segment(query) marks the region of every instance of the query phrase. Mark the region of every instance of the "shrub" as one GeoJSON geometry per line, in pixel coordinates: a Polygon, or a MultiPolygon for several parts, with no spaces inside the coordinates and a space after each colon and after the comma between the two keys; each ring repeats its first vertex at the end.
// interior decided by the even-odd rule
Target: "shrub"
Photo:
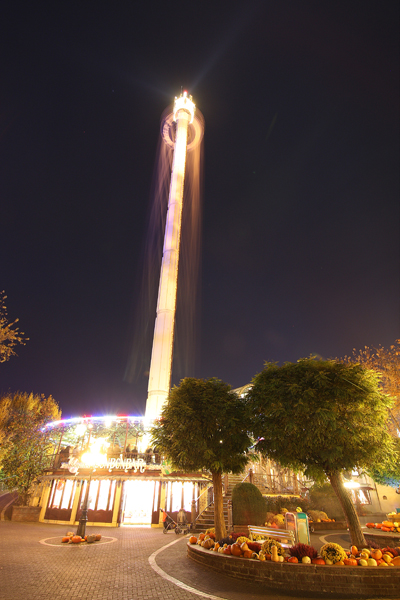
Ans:
{"type": "Polygon", "coordinates": [[[264,525],[266,518],[267,510],[266,503],[259,489],[254,485],[250,483],[238,483],[233,489],[232,494],[233,520],[235,525],[264,525]]]}
{"type": "Polygon", "coordinates": [[[304,556],[308,556],[311,559],[316,558],[318,555],[317,551],[314,547],[301,543],[299,543],[289,548],[289,552],[291,556],[295,556],[300,562],[304,556]]]}

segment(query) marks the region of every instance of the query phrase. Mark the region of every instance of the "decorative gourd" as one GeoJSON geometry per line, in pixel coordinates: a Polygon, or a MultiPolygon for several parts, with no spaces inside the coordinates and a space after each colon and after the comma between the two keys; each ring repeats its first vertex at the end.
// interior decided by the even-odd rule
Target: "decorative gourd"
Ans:
{"type": "Polygon", "coordinates": [[[368,566],[368,564],[367,560],[362,558],[362,559],[359,560],[358,565],[360,566],[364,566],[362,567],[368,566]]]}
{"type": "Polygon", "coordinates": [[[231,545],[229,545],[223,548],[223,553],[227,555],[231,555],[232,554],[231,551],[231,545]]]}
{"type": "Polygon", "coordinates": [[[100,535],[102,534],[96,534],[96,540],[94,541],[100,541],[102,536],[100,535]]]}
{"type": "Polygon", "coordinates": [[[388,556],[390,555],[386,553],[382,555],[383,560],[387,563],[390,563],[392,561],[392,557],[390,556],[388,556]]]}
{"type": "Polygon", "coordinates": [[[383,520],[382,525],[388,528],[392,528],[393,526],[393,522],[391,521],[384,521],[383,520]]]}
{"type": "Polygon", "coordinates": [[[333,566],[344,566],[344,561],[339,561],[334,563],[333,562],[333,566]]]}
{"type": "Polygon", "coordinates": [[[191,536],[189,539],[189,543],[192,544],[196,544],[197,542],[197,537],[195,536],[191,536]]]}
{"type": "Polygon", "coordinates": [[[74,543],[81,543],[83,541],[81,537],[82,536],[74,536],[71,538],[71,542],[74,543]]]}
{"type": "Polygon", "coordinates": [[[66,536],[62,538],[62,543],[68,543],[70,541],[70,537],[68,536],[66,536]]]}
{"type": "Polygon", "coordinates": [[[321,557],[316,557],[318,558],[313,558],[311,561],[312,564],[323,565],[325,565],[326,564],[324,559],[321,557]]]}
{"type": "Polygon", "coordinates": [[[204,541],[202,545],[207,549],[211,549],[214,545],[214,541],[210,538],[208,538],[208,539],[204,541]]]}
{"type": "Polygon", "coordinates": [[[240,546],[237,544],[235,543],[231,545],[231,554],[238,557],[242,555],[242,552],[240,546]]]}
{"type": "MultiPolygon", "coordinates": [[[[288,558],[287,562],[290,563],[297,564],[298,562],[298,561],[297,557],[293,556],[289,558],[288,558]]],[[[315,558],[314,560],[316,560],[315,558]]]]}
{"type": "Polygon", "coordinates": [[[242,552],[250,551],[250,550],[247,544],[247,541],[244,541],[240,546],[242,552]]]}
{"type": "Polygon", "coordinates": [[[248,559],[252,558],[253,552],[251,550],[247,550],[243,552],[243,558],[250,558],[248,559]]]}
{"type": "Polygon", "coordinates": [[[366,526],[368,528],[375,528],[375,523],[367,523],[366,526]]]}
{"type": "Polygon", "coordinates": [[[66,535],[71,538],[72,537],[75,535],[74,532],[68,532],[66,535]]]}
{"type": "Polygon", "coordinates": [[[87,543],[94,543],[96,540],[96,536],[95,534],[91,534],[87,536],[87,543]]]}
{"type": "Polygon", "coordinates": [[[218,542],[214,544],[214,548],[213,549],[214,551],[218,551],[219,547],[220,549],[220,545],[218,542]]]}
{"type": "Polygon", "coordinates": [[[397,556],[393,558],[391,564],[392,564],[397,567],[400,567],[400,556],[397,556]]]}
{"type": "Polygon", "coordinates": [[[377,566],[377,561],[373,558],[369,558],[367,561],[368,566],[377,566]]]}
{"type": "Polygon", "coordinates": [[[357,556],[358,552],[359,552],[357,547],[353,545],[352,545],[350,549],[350,553],[354,556],[357,556]]]}
{"type": "Polygon", "coordinates": [[[379,549],[372,549],[371,552],[371,558],[377,560],[382,558],[382,551],[379,549]]]}
{"type": "Polygon", "coordinates": [[[354,558],[347,558],[343,560],[344,564],[344,565],[349,566],[358,566],[357,560],[354,558]]]}
{"type": "Polygon", "coordinates": [[[272,546],[271,551],[271,561],[274,562],[279,562],[278,549],[276,546],[272,546]]]}
{"type": "Polygon", "coordinates": [[[200,533],[199,538],[200,541],[203,541],[205,537],[205,534],[204,533],[200,533]]]}
{"type": "Polygon", "coordinates": [[[311,564],[311,558],[308,556],[303,556],[302,559],[302,563],[305,564],[311,564]]]}
{"type": "Polygon", "coordinates": [[[260,552],[258,555],[258,559],[261,561],[265,561],[266,560],[265,556],[266,555],[260,552]]]}

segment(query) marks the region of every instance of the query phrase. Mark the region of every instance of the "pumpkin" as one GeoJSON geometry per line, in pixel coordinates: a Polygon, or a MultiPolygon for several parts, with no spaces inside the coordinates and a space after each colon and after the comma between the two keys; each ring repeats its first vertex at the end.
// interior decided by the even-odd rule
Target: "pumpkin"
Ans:
{"type": "Polygon", "coordinates": [[[342,562],[347,566],[358,566],[358,563],[356,559],[352,558],[347,558],[342,562]]]}
{"type": "Polygon", "coordinates": [[[208,538],[208,539],[204,541],[202,545],[207,549],[211,549],[214,545],[214,541],[210,538],[208,538]]]}
{"type": "Polygon", "coordinates": [[[248,559],[252,558],[253,552],[251,550],[247,550],[243,552],[243,558],[250,558],[248,559]]]}
{"type": "Polygon", "coordinates": [[[200,533],[199,538],[200,541],[203,541],[205,537],[205,534],[204,533],[200,533]]]}
{"type": "Polygon", "coordinates": [[[71,542],[74,543],[81,543],[83,541],[81,537],[82,536],[74,536],[71,538],[71,542]]]}
{"type": "Polygon", "coordinates": [[[195,536],[191,536],[189,539],[189,543],[192,544],[196,544],[197,542],[197,537],[195,536]]]}
{"type": "Polygon", "coordinates": [[[220,544],[218,542],[216,543],[215,543],[214,547],[214,551],[216,551],[220,548],[220,544]]]}
{"type": "Polygon", "coordinates": [[[297,564],[298,562],[298,561],[297,557],[293,556],[289,558],[288,558],[287,562],[290,563],[297,564]]]}
{"type": "Polygon", "coordinates": [[[266,560],[265,555],[266,554],[260,553],[258,554],[258,558],[260,561],[264,561],[266,560]]]}
{"type": "Polygon", "coordinates": [[[372,549],[370,554],[371,558],[377,560],[382,558],[382,551],[379,549],[372,549]]]}
{"type": "Polygon", "coordinates": [[[333,566],[344,566],[344,561],[339,561],[334,563],[333,562],[333,566]]]}
{"type": "Polygon", "coordinates": [[[62,538],[62,543],[68,543],[70,541],[70,537],[68,536],[66,536],[62,538]]]}
{"type": "Polygon", "coordinates": [[[384,521],[383,520],[382,525],[388,528],[392,528],[393,526],[393,522],[391,521],[384,521]]]}
{"type": "Polygon", "coordinates": [[[311,561],[312,564],[323,565],[325,565],[326,564],[324,559],[321,557],[316,557],[318,558],[313,558],[311,561]]]}
{"type": "Polygon", "coordinates": [[[231,545],[231,554],[238,557],[242,555],[242,552],[240,546],[236,543],[235,543],[231,545]]]}
{"type": "Polygon", "coordinates": [[[356,556],[358,553],[359,552],[357,547],[353,545],[352,545],[350,549],[350,553],[354,556],[356,556]]]}
{"type": "Polygon", "coordinates": [[[385,532],[389,532],[393,529],[383,525],[381,528],[381,531],[385,532]]]}
{"type": "Polygon", "coordinates": [[[223,548],[223,553],[227,555],[231,555],[232,554],[231,551],[231,545],[229,545],[223,548]]]}
{"type": "Polygon", "coordinates": [[[366,526],[368,528],[375,528],[375,523],[367,523],[366,526]]]}
{"type": "Polygon", "coordinates": [[[392,559],[391,564],[393,564],[395,566],[400,567],[400,556],[397,556],[392,559]]]}
{"type": "Polygon", "coordinates": [[[102,534],[96,534],[96,540],[94,541],[100,541],[102,536],[100,535],[102,534]]]}

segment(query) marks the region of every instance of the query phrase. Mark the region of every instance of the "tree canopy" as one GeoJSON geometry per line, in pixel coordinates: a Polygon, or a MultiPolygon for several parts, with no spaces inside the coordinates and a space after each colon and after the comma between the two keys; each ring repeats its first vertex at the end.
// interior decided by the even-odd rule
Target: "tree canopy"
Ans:
{"type": "Polygon", "coordinates": [[[167,403],[163,408],[159,421],[152,429],[153,443],[177,470],[190,471],[199,471],[205,469],[211,472],[213,480],[215,508],[215,524],[217,540],[225,537],[226,533],[223,516],[222,493],[222,473],[241,473],[249,461],[247,451],[252,443],[248,433],[248,420],[245,402],[234,393],[229,385],[215,378],[207,379],[186,378],[171,390],[167,403]]]}
{"type": "Polygon", "coordinates": [[[0,478],[6,481],[8,487],[17,489],[19,496],[19,503],[26,505],[32,492],[32,487],[47,466],[48,454],[52,449],[52,445],[48,439],[48,435],[44,428],[47,423],[60,418],[61,414],[58,406],[51,396],[47,398],[38,395],[18,392],[14,394],[9,394],[0,399],[0,438],[1,444],[0,467],[0,478]]]}
{"type": "Polygon", "coordinates": [[[344,357],[344,361],[348,363],[358,363],[368,369],[375,370],[381,374],[380,384],[384,392],[394,398],[394,404],[391,410],[391,422],[389,422],[389,428],[392,433],[397,435],[397,430],[400,430],[400,339],[397,339],[390,347],[386,348],[381,345],[377,347],[370,347],[366,346],[361,350],[353,349],[352,355],[344,357]]]}
{"type": "Polygon", "coordinates": [[[24,333],[19,331],[19,328],[15,326],[19,319],[15,319],[13,322],[9,322],[7,310],[5,303],[7,297],[3,290],[0,294],[0,362],[5,362],[9,360],[11,356],[16,355],[14,348],[17,344],[25,345],[25,340],[29,339],[24,337],[24,333]]]}
{"type": "Polygon", "coordinates": [[[365,543],[356,513],[342,481],[342,472],[357,469],[372,469],[376,464],[393,466],[397,458],[396,446],[387,429],[387,420],[392,401],[379,387],[380,375],[357,364],[346,364],[335,361],[321,361],[310,358],[301,360],[296,363],[287,363],[280,367],[273,363],[266,363],[264,370],[254,377],[252,387],[247,396],[248,405],[253,417],[252,432],[258,440],[257,447],[261,452],[284,466],[301,471],[316,480],[321,480],[325,476],[329,479],[343,508],[354,543],[365,543]]]}

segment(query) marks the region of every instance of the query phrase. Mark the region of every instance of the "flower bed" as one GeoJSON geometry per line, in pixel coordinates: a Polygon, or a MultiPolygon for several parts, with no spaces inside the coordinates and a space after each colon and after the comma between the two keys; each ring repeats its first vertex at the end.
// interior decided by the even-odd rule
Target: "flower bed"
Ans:
{"type": "Polygon", "coordinates": [[[266,561],[255,560],[231,556],[208,550],[198,545],[188,543],[188,557],[201,565],[228,576],[261,584],[270,589],[274,589],[290,592],[318,593],[325,597],[344,595],[348,598],[398,598],[400,586],[400,568],[353,567],[349,566],[338,567],[325,565],[266,561]]]}

